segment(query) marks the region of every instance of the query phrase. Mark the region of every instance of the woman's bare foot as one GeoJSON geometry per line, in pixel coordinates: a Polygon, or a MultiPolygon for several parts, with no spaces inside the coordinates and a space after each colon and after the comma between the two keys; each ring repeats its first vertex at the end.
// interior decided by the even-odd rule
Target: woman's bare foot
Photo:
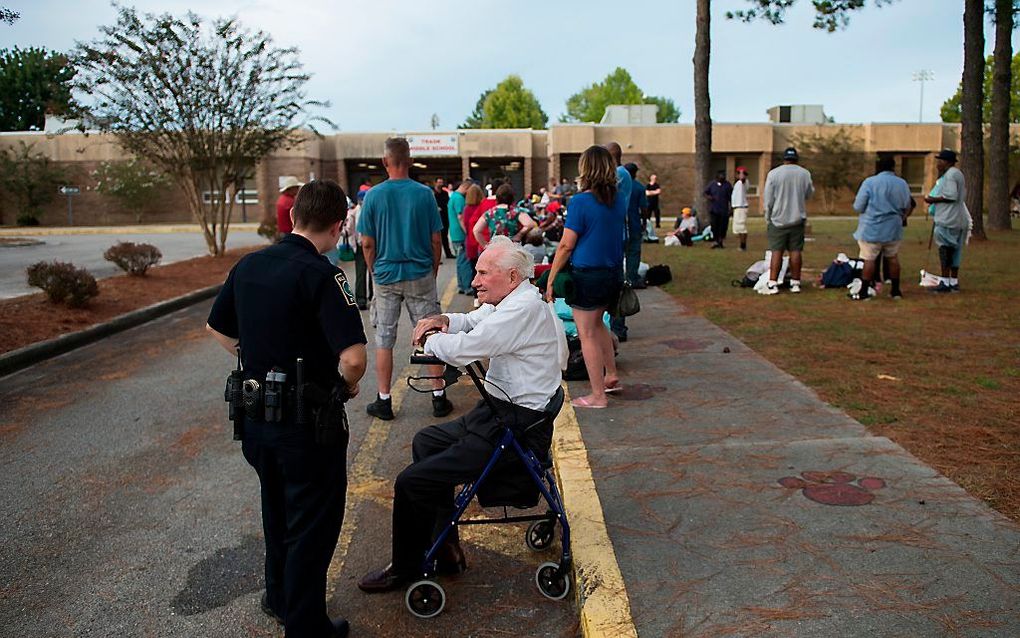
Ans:
{"type": "Polygon", "coordinates": [[[571,401],[571,405],[574,407],[600,409],[608,407],[608,399],[597,400],[593,395],[588,395],[576,398],[571,401]]]}

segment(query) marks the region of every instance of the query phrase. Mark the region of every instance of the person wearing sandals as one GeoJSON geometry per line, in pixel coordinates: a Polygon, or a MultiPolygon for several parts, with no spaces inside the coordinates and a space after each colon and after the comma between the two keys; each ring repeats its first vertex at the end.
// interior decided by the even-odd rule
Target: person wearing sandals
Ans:
{"type": "MultiPolygon", "coordinates": [[[[618,298],[623,281],[623,238],[628,202],[617,195],[616,162],[608,150],[600,146],[592,146],[582,153],[578,164],[582,192],[572,197],[563,233],[549,275],[550,283],[569,263],[575,291],[574,298],[570,301],[591,386],[591,394],[573,399],[572,406],[584,408],[604,408],[608,406],[607,392],[620,390],[620,381],[615,363],[612,338],[603,321],[604,312],[618,298]]],[[[546,288],[546,299],[551,302],[554,297],[553,285],[546,288]]]]}
{"type": "Polygon", "coordinates": [[[527,213],[516,207],[512,208],[515,198],[512,185],[504,183],[496,191],[496,205],[478,218],[472,230],[480,251],[484,249],[490,239],[497,236],[506,236],[518,244],[531,228],[536,227],[536,223],[527,213]],[[488,239],[484,232],[488,228],[488,239]]]}

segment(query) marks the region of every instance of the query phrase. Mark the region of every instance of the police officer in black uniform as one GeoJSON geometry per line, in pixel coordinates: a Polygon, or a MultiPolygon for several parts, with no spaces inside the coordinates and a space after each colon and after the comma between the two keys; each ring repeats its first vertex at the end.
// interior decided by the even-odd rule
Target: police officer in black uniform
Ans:
{"type": "Polygon", "coordinates": [[[272,246],[243,257],[231,271],[211,310],[207,328],[221,345],[233,354],[239,349],[239,370],[231,377],[243,382],[243,406],[238,403],[235,438],[241,438],[244,457],[258,474],[261,486],[262,518],[266,545],[264,611],[284,625],[288,638],[344,637],[350,628],[342,617],[331,621],[326,612],[325,589],[327,572],[339,535],[345,507],[347,428],[341,401],[355,395],[366,367],[365,333],[354,296],[343,272],[321,255],[336,246],[347,211],[347,198],[340,186],[332,180],[314,180],[300,188],[292,210],[294,232],[272,246]]]}

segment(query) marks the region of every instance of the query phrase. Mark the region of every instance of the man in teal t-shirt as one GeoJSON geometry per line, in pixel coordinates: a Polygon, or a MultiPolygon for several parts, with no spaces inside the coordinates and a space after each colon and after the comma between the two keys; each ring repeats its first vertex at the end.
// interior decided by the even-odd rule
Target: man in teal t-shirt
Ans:
{"type": "Polygon", "coordinates": [[[449,236],[456,258],[457,289],[459,293],[464,294],[470,293],[473,276],[471,264],[466,255],[465,248],[465,242],[466,236],[463,218],[463,212],[466,205],[465,195],[472,182],[468,180],[463,180],[450,195],[447,207],[449,226],[449,236]]]}
{"type": "MultiPolygon", "coordinates": [[[[375,293],[372,303],[372,320],[375,330],[378,398],[366,408],[369,414],[384,420],[394,419],[390,394],[393,368],[393,348],[395,344],[401,305],[406,304],[413,325],[425,317],[441,314],[435,283],[442,254],[441,244],[442,222],[437,212],[435,198],[431,189],[409,178],[411,160],[408,142],[403,138],[388,138],[386,142],[383,160],[389,179],[374,187],[367,193],[357,225],[367,266],[372,273],[375,284],[375,293]]],[[[454,409],[442,390],[436,390],[433,397],[433,413],[437,418],[448,414],[454,409]]],[[[429,374],[440,376],[443,369],[439,366],[429,374]]]]}

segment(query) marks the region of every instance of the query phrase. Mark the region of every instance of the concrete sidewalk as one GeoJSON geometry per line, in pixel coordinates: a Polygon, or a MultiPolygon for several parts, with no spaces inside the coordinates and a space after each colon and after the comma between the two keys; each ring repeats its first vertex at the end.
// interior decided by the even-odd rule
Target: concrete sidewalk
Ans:
{"type": "MultiPolygon", "coordinates": [[[[1020,528],[887,439],[870,435],[860,423],[820,400],[815,393],[703,318],[685,311],[674,299],[656,288],[641,292],[642,313],[628,320],[631,335],[618,357],[626,390],[611,399],[610,409],[575,411],[639,636],[1020,636],[1020,528]]],[[[586,381],[568,384],[574,397],[587,392],[586,381]]]]}

